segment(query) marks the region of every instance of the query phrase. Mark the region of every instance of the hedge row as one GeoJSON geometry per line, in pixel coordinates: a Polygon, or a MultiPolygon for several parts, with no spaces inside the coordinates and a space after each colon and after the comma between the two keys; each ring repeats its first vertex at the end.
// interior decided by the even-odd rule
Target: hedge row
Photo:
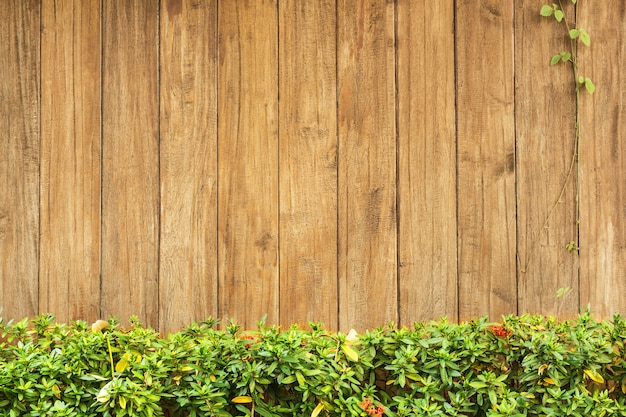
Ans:
{"type": "Polygon", "coordinates": [[[486,317],[457,325],[443,321],[416,324],[410,329],[389,325],[357,335],[328,332],[319,324],[309,323],[310,331],[294,327],[283,330],[260,323],[256,331],[245,331],[232,323],[219,330],[214,319],[191,325],[185,330],[162,339],[158,333],[132,319],[127,330],[112,319],[91,324],[81,321],[61,325],[46,315],[12,324],[0,324],[0,416],[234,416],[239,415],[282,416],[626,416],[625,321],[618,315],[612,321],[596,322],[587,311],[571,322],[531,315],[503,317],[502,323],[490,323],[486,317]]]}

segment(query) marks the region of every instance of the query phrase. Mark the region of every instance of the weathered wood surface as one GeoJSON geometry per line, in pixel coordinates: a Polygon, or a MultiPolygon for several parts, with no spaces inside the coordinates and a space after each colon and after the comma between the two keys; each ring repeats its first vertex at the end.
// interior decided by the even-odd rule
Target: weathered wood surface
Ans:
{"type": "Polygon", "coordinates": [[[456,318],[458,314],[457,249],[457,217],[456,136],[454,42],[454,1],[404,0],[398,2],[397,19],[397,63],[398,119],[398,202],[399,302],[400,320],[405,323],[426,320],[442,316],[456,318]]]}
{"type": "Polygon", "coordinates": [[[569,317],[589,304],[599,318],[626,311],[626,256],[624,129],[623,35],[626,16],[610,2],[578,1],[575,12],[580,23],[591,35],[592,47],[579,49],[580,71],[597,82],[595,96],[581,95],[580,204],[580,252],[568,252],[564,247],[575,235],[575,183],[568,184],[545,229],[542,224],[557,198],[573,153],[575,99],[569,66],[549,66],[550,57],[568,45],[563,26],[539,16],[540,2],[385,0],[283,0],[2,1],[0,5],[0,303],[6,321],[49,311],[62,320],[116,316],[124,321],[132,315],[166,333],[211,316],[252,327],[266,314],[268,323],[321,322],[334,329],[377,327],[393,320],[403,325],[444,316],[459,321],[487,313],[496,321],[501,314],[530,312],[569,317]],[[558,299],[555,292],[568,286],[573,291],[558,299]]]}
{"type": "Polygon", "coordinates": [[[626,9],[623,4],[611,2],[582,2],[579,6],[578,18],[580,23],[591,35],[591,46],[587,48],[583,46],[579,47],[580,69],[581,74],[592,79],[598,88],[593,96],[588,96],[585,91],[581,91],[581,179],[580,304],[582,308],[590,307],[592,312],[603,317],[610,317],[615,313],[626,313],[626,141],[626,128],[624,108],[626,104],[626,77],[623,70],[626,65],[626,41],[623,35],[626,30],[626,9]]]}
{"type": "Polygon", "coordinates": [[[100,24],[101,0],[82,0],[60,2],[46,1],[42,3],[41,66],[41,172],[40,201],[40,266],[39,285],[40,297],[39,310],[54,311],[58,319],[64,321],[79,319],[94,320],[100,316],[100,218],[101,108],[101,29],[100,24]]]}
{"type": "Polygon", "coordinates": [[[279,272],[278,193],[278,25],[277,4],[275,0],[220,2],[218,9],[219,14],[218,117],[218,262],[219,289],[218,312],[220,316],[251,326],[265,315],[268,323],[277,323],[279,319],[279,272]]]}
{"type": "Polygon", "coordinates": [[[337,113],[327,110],[335,108],[337,89],[336,75],[335,0],[308,2],[294,1],[279,1],[280,22],[279,94],[281,99],[280,112],[279,180],[280,196],[280,321],[284,323],[316,321],[336,327],[338,320],[337,245],[337,113]]]}
{"type": "Polygon", "coordinates": [[[158,327],[159,291],[158,287],[159,207],[159,130],[158,51],[158,5],[154,2],[105,0],[102,15],[103,38],[102,129],[102,266],[101,280],[102,298],[101,311],[103,318],[113,314],[124,320],[136,314],[143,323],[158,327]]]}
{"type": "Polygon", "coordinates": [[[514,70],[513,3],[493,0],[478,3],[470,0],[461,0],[456,3],[457,128],[458,236],[459,317],[465,319],[485,314],[497,316],[516,310],[516,223],[515,176],[514,70]]]}
{"type": "Polygon", "coordinates": [[[0,83],[0,309],[10,317],[20,318],[38,313],[39,237],[40,123],[39,93],[40,89],[40,35],[40,12],[37,0],[26,0],[0,1],[0,83]]]}
{"type": "Polygon", "coordinates": [[[397,221],[396,198],[396,123],[395,104],[396,98],[395,73],[394,22],[395,16],[394,3],[383,0],[370,1],[360,0],[338,0],[337,11],[338,142],[339,184],[338,188],[339,270],[339,327],[343,329],[370,327],[397,320],[397,221]]]}
{"type": "Polygon", "coordinates": [[[217,315],[217,258],[206,254],[216,253],[217,243],[217,0],[194,1],[193,0],[167,1],[160,11],[160,168],[159,325],[162,331],[183,326],[194,320],[217,315]]]}

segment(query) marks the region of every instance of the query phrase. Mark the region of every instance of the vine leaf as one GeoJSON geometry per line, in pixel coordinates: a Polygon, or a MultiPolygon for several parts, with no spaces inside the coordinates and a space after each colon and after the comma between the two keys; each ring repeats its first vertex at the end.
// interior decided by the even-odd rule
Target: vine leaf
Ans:
{"type": "Polygon", "coordinates": [[[586,46],[590,46],[590,36],[585,30],[581,28],[579,31],[580,33],[580,39],[586,46]]]}
{"type": "Polygon", "coordinates": [[[541,16],[548,17],[552,15],[554,11],[554,8],[548,5],[543,5],[540,11],[541,16]]]}
{"type": "Polygon", "coordinates": [[[593,94],[595,90],[595,86],[591,79],[588,77],[586,78],[585,79],[585,87],[586,89],[589,94],[593,94]]]}

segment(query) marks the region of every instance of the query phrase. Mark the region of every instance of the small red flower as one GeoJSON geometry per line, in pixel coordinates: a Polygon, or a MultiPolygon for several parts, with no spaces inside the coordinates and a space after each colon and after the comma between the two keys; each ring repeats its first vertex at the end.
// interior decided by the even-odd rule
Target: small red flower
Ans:
{"type": "Polygon", "coordinates": [[[513,333],[502,326],[496,325],[494,326],[489,327],[489,331],[494,335],[498,337],[504,338],[508,337],[513,333]]]}
{"type": "MultiPolygon", "coordinates": [[[[257,338],[254,336],[249,334],[245,334],[240,336],[240,339],[245,340],[249,340],[254,342],[255,343],[257,342],[257,338]]],[[[245,348],[249,348],[251,347],[253,343],[246,343],[245,346],[245,348]]]]}
{"type": "Polygon", "coordinates": [[[380,405],[376,406],[374,406],[371,399],[367,398],[365,398],[360,404],[361,408],[369,415],[373,417],[380,417],[382,416],[384,412],[384,408],[380,405]]]}

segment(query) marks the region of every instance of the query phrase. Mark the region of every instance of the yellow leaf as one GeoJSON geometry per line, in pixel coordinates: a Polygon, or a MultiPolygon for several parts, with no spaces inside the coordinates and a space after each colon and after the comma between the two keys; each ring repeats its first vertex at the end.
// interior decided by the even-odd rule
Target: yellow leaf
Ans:
{"type": "Polygon", "coordinates": [[[118,397],[120,407],[123,409],[125,409],[127,401],[125,397],[118,397]]]}
{"type": "Polygon", "coordinates": [[[311,417],[317,417],[322,410],[324,409],[324,405],[321,403],[319,403],[313,411],[311,415],[311,417]]]}
{"type": "Polygon", "coordinates": [[[599,384],[605,383],[604,382],[604,378],[598,373],[594,370],[588,369],[583,371],[586,376],[595,382],[599,384]]]}
{"type": "Polygon", "coordinates": [[[544,378],[543,382],[544,381],[547,384],[556,385],[555,381],[551,378],[544,378]]]}
{"type": "Polygon", "coordinates": [[[236,396],[238,397],[234,397],[231,401],[234,403],[242,404],[246,403],[250,403],[254,401],[253,400],[250,396],[236,396]]]}
{"type": "Polygon", "coordinates": [[[118,372],[122,372],[127,368],[129,364],[126,360],[122,359],[120,359],[117,363],[115,367],[115,371],[118,372]]]}
{"type": "Polygon", "coordinates": [[[52,389],[53,395],[59,399],[61,398],[61,395],[59,386],[56,384],[55,383],[52,387],[52,389]]]}
{"type": "Polygon", "coordinates": [[[109,327],[109,323],[106,321],[102,320],[98,320],[92,324],[92,332],[97,332],[106,328],[109,327]]]}
{"type": "Polygon", "coordinates": [[[216,380],[216,376],[214,375],[210,375],[209,378],[211,382],[215,382],[216,380]]]}
{"type": "Polygon", "coordinates": [[[184,366],[179,369],[179,371],[184,372],[192,371],[194,369],[191,366],[187,365],[184,366]]]}
{"type": "Polygon", "coordinates": [[[621,388],[622,391],[625,395],[626,393],[626,381],[622,383],[621,388]]]}
{"type": "Polygon", "coordinates": [[[539,367],[538,371],[538,375],[542,375],[548,367],[548,365],[547,364],[543,364],[539,367]]]}
{"type": "Polygon", "coordinates": [[[358,362],[359,358],[358,353],[349,346],[347,345],[342,345],[341,347],[343,351],[346,356],[347,357],[354,362],[358,362]]]}

